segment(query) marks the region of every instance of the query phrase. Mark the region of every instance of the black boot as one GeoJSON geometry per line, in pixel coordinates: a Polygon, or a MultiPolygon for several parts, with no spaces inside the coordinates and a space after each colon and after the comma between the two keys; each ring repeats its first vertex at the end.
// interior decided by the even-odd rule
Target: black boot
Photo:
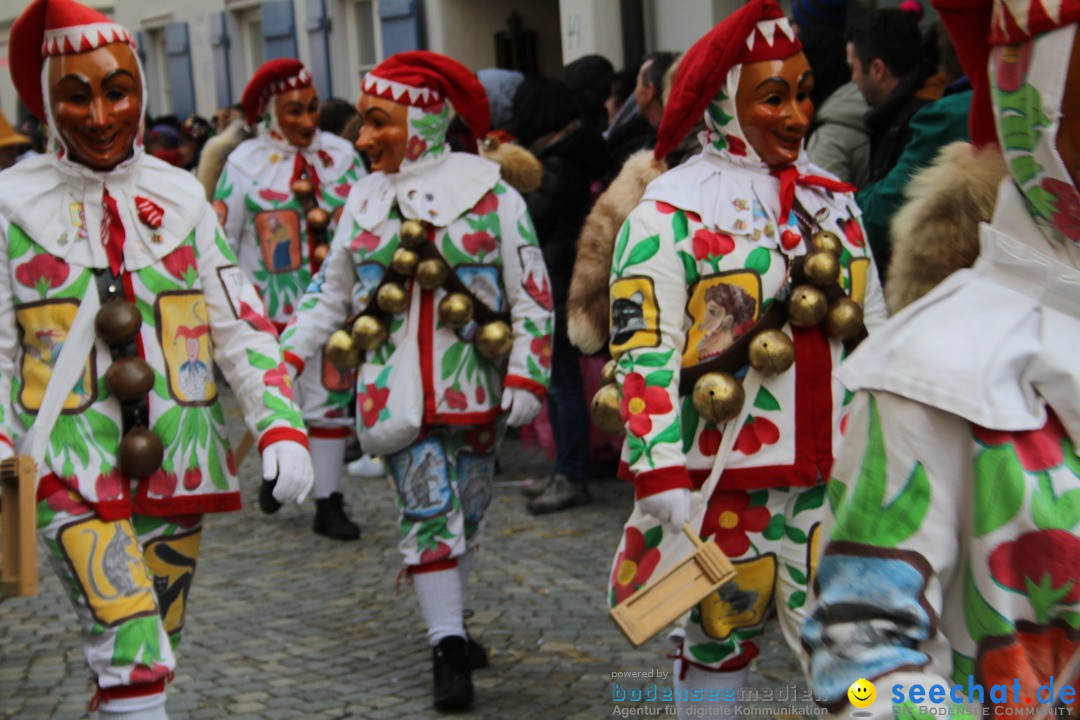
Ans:
{"type": "Polygon", "coordinates": [[[479,642],[467,635],[467,651],[470,668],[474,670],[486,668],[489,664],[489,652],[479,642]]]}
{"type": "Polygon", "coordinates": [[[345,514],[343,508],[343,497],[340,492],[336,492],[324,499],[316,499],[316,513],[313,525],[313,529],[315,533],[334,539],[343,540],[358,540],[361,534],[360,527],[349,519],[345,514]]]}
{"type": "Polygon", "coordinates": [[[283,505],[275,499],[273,495],[273,491],[276,485],[276,480],[269,481],[263,480],[261,484],[258,499],[259,506],[262,512],[266,514],[275,514],[283,505]]]}
{"type": "Polygon", "coordinates": [[[465,710],[473,701],[473,690],[468,645],[465,637],[451,636],[442,639],[433,649],[434,705],[436,709],[443,711],[465,710]]]}

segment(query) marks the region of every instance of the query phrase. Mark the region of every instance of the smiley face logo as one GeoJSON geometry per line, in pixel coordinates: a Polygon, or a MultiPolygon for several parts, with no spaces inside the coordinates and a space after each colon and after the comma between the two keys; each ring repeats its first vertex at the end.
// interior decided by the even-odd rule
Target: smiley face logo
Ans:
{"type": "Polygon", "coordinates": [[[847,695],[851,704],[858,708],[865,708],[871,705],[876,698],[876,689],[874,685],[864,678],[860,678],[849,687],[847,695]]]}

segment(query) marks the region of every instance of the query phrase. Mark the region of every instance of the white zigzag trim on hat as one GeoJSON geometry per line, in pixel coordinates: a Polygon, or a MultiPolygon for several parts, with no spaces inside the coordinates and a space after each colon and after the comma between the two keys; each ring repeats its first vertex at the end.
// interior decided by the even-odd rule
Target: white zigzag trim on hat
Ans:
{"type": "Polygon", "coordinates": [[[362,85],[363,92],[372,92],[378,96],[408,105],[423,106],[439,101],[441,97],[437,90],[429,88],[418,88],[376,76],[369,72],[365,75],[362,85]]]}
{"type": "Polygon", "coordinates": [[[46,30],[43,37],[42,52],[43,56],[55,56],[71,53],[78,53],[96,49],[110,43],[123,42],[135,49],[134,37],[123,27],[115,23],[94,23],[53,30],[46,30]]]}
{"type": "Polygon", "coordinates": [[[756,26],[757,32],[750,32],[746,40],[746,45],[748,50],[753,51],[758,31],[762,35],[769,46],[775,45],[775,35],[778,30],[791,41],[794,41],[795,34],[793,29],[785,16],[777,19],[765,20],[759,21],[756,26]]]}

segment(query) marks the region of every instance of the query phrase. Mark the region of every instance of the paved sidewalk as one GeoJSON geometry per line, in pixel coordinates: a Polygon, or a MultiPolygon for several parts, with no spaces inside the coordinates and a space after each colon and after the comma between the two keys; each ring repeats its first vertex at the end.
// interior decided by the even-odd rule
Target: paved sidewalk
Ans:
{"type": "MultiPolygon", "coordinates": [[[[442,718],[430,708],[430,656],[415,595],[403,580],[398,593],[394,583],[400,566],[392,493],[386,480],[342,480],[348,511],[364,528],[360,542],[339,543],[312,534],[313,504],[287,507],[274,516],[262,516],[256,503],[258,465],[253,454],[240,467],[246,507],[241,512],[208,517],[175,679],[169,689],[168,709],[171,720],[371,718],[442,718]]],[[[582,720],[615,716],[635,704],[612,702],[613,671],[671,671],[662,638],[634,650],[607,616],[604,600],[605,579],[633,497],[630,487],[613,479],[593,484],[593,504],[551,516],[530,517],[516,485],[522,478],[545,473],[544,457],[509,440],[501,452],[503,467],[490,511],[487,540],[478,557],[466,605],[474,610],[469,629],[493,654],[490,668],[474,673],[476,707],[462,718],[541,718],[582,720]]],[[[88,717],[89,678],[79,647],[74,615],[39,550],[41,588],[38,597],[0,602],[0,719],[56,720],[88,717]]],[[[784,697],[802,692],[800,673],[774,624],[752,677],[753,685],[784,697]]],[[[669,712],[661,703],[644,703],[640,711],[669,712]]]]}

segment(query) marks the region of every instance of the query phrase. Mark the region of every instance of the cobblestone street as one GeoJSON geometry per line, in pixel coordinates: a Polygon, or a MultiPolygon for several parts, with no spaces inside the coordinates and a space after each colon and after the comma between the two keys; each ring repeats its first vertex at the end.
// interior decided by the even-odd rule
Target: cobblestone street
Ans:
{"type": "MultiPolygon", "coordinates": [[[[360,718],[432,718],[430,656],[415,596],[403,579],[395,591],[399,565],[393,494],[385,480],[342,480],[348,511],[363,527],[363,539],[351,544],[328,540],[311,533],[312,501],[264,517],[256,506],[258,464],[253,452],[240,467],[246,507],[239,513],[208,516],[174,683],[169,688],[168,712],[172,720],[360,718]]],[[[545,473],[544,456],[508,440],[501,452],[503,473],[497,477],[486,542],[478,557],[466,605],[473,610],[469,631],[493,653],[490,668],[475,672],[476,703],[464,718],[609,718],[634,704],[612,702],[613,671],[671,671],[667,642],[656,639],[639,649],[632,648],[607,616],[603,593],[611,558],[632,503],[632,488],[614,479],[593,483],[593,504],[543,518],[529,515],[517,487],[522,478],[545,473]]],[[[39,548],[41,584],[38,597],[9,599],[0,604],[0,717],[34,720],[86,718],[90,692],[73,614],[39,548]]],[[[751,678],[753,686],[792,696],[802,688],[798,669],[774,623],[751,678]]],[[[792,706],[791,701],[767,704],[778,708],[792,706]]],[[[645,703],[663,716],[666,707],[645,703]]]]}

